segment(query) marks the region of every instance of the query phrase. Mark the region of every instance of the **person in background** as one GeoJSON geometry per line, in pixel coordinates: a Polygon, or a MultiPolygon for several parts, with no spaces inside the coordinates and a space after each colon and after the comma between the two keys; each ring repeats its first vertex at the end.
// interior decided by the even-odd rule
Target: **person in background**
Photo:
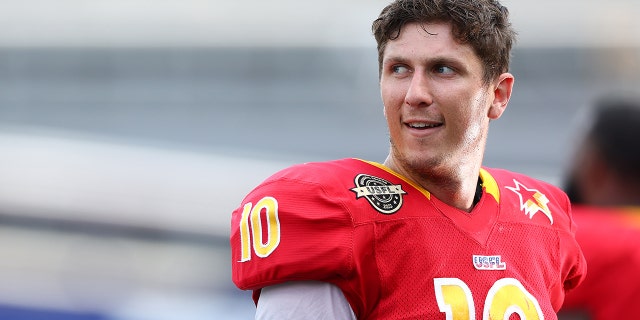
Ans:
{"type": "Polygon", "coordinates": [[[594,104],[593,116],[571,162],[565,184],[565,188],[573,204],[573,216],[578,226],[577,239],[583,250],[588,266],[588,273],[582,285],[567,296],[562,315],[568,319],[571,314],[582,313],[586,319],[604,320],[613,319],[640,319],[640,99],[631,96],[613,95],[604,97],[594,104]]]}
{"type": "MultiPolygon", "coordinates": [[[[232,281],[242,290],[253,290],[257,319],[488,319],[556,319],[566,292],[579,284],[585,272],[585,261],[574,236],[575,226],[571,218],[569,198],[559,188],[524,175],[482,165],[490,122],[499,119],[507,107],[513,88],[514,76],[508,72],[511,48],[516,36],[508,18],[508,9],[495,0],[396,0],[385,7],[372,26],[378,49],[380,90],[390,138],[389,155],[383,163],[350,159],[295,165],[273,175],[248,194],[231,216],[232,281]]],[[[362,122],[363,134],[365,139],[367,124],[362,122]]]]}

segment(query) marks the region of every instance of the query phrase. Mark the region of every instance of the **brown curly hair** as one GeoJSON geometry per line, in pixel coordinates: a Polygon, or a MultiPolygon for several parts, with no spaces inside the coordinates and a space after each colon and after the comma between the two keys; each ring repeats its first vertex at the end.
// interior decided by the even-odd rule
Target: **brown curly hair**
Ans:
{"type": "Polygon", "coordinates": [[[469,44],[484,64],[484,71],[483,80],[488,83],[502,73],[508,72],[512,45],[515,41],[516,33],[512,28],[508,18],[509,14],[508,9],[495,0],[396,0],[382,10],[379,16],[372,24],[372,30],[377,42],[379,66],[381,72],[383,55],[388,41],[398,38],[403,27],[409,23],[423,23],[438,22],[451,23],[453,37],[462,44],[469,44]]]}

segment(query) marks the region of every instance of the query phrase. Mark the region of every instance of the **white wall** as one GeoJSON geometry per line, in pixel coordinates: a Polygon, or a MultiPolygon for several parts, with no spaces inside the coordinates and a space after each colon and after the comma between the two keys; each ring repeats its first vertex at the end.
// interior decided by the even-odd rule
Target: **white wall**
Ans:
{"type": "MultiPolygon", "coordinates": [[[[259,0],[239,1],[223,0],[42,0],[0,0],[0,46],[248,46],[280,46],[284,45],[305,46],[374,46],[370,30],[371,22],[389,1],[383,0],[336,0],[314,1],[282,0],[263,1],[259,0]]],[[[640,45],[640,19],[635,19],[640,13],[640,0],[502,0],[510,9],[514,24],[520,35],[519,46],[599,46],[640,45]]]]}
{"type": "Polygon", "coordinates": [[[0,153],[3,157],[0,173],[3,182],[0,186],[0,211],[24,216],[150,228],[162,230],[224,236],[228,235],[231,212],[240,205],[242,198],[255,186],[270,175],[290,164],[258,159],[235,158],[221,154],[192,153],[120,144],[47,132],[40,134],[24,134],[17,132],[0,132],[0,153]]]}

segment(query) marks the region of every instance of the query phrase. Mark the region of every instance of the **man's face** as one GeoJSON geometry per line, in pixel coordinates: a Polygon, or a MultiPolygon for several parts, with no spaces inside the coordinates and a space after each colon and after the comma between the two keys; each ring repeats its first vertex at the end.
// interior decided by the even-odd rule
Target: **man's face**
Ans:
{"type": "Polygon", "coordinates": [[[408,169],[427,174],[448,172],[465,163],[478,163],[482,161],[489,122],[490,118],[499,118],[506,105],[506,101],[495,108],[495,92],[496,85],[483,83],[483,65],[470,45],[457,43],[453,38],[449,23],[439,23],[421,24],[414,23],[404,26],[398,38],[389,41],[384,52],[380,81],[381,93],[392,145],[391,156],[396,163],[408,169]]]}

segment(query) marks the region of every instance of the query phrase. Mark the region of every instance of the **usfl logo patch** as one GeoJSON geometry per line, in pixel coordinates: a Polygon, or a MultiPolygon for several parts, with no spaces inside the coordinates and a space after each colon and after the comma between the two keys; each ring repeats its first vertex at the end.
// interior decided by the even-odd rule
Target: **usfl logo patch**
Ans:
{"type": "Polygon", "coordinates": [[[374,208],[379,212],[385,214],[392,214],[396,212],[401,208],[403,201],[402,195],[406,194],[401,185],[395,185],[385,179],[365,174],[359,174],[354,178],[355,187],[350,190],[356,193],[356,199],[365,197],[374,208]]]}

